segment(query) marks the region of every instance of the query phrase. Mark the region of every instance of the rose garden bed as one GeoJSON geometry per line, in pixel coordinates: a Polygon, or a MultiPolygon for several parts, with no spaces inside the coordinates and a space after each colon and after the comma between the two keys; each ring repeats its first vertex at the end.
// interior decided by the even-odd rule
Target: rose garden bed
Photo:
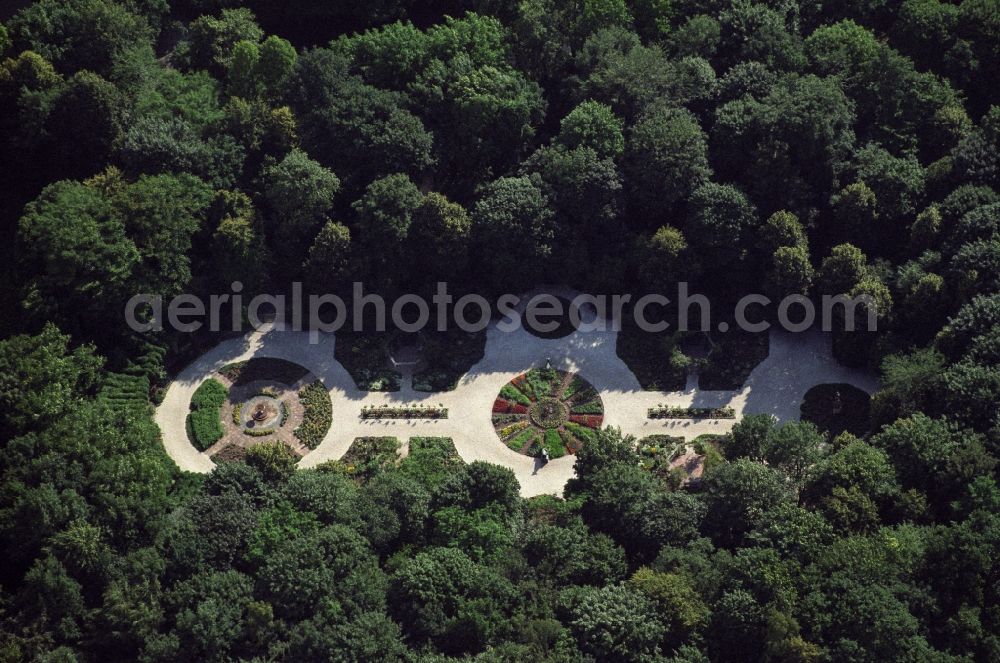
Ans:
{"type": "Polygon", "coordinates": [[[661,405],[647,409],[647,418],[652,419],[735,419],[735,411],[730,407],[709,408],[699,407],[691,407],[663,406],[661,405]]]}
{"type": "Polygon", "coordinates": [[[394,406],[390,405],[379,405],[375,406],[363,406],[360,417],[365,420],[378,419],[448,419],[448,409],[441,406],[411,405],[394,406]]]}
{"type": "Polygon", "coordinates": [[[540,456],[544,448],[551,459],[574,453],[586,443],[592,441],[603,422],[603,404],[595,389],[578,375],[552,369],[533,369],[516,377],[501,389],[493,405],[492,421],[497,434],[506,445],[516,452],[531,456],[540,456]]]}

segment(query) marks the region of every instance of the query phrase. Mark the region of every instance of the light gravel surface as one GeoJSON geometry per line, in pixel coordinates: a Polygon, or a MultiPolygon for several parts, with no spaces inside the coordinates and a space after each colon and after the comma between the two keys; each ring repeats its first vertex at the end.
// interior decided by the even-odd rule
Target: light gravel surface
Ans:
{"type": "Polygon", "coordinates": [[[797,420],[802,397],[809,388],[819,383],[846,382],[871,393],[878,387],[873,375],[841,366],[832,358],[830,336],[820,332],[794,333],[771,331],[769,357],[754,369],[741,391],[700,391],[690,382],[685,392],[644,392],[633,374],[615,353],[615,331],[578,331],[562,339],[542,340],[522,330],[505,333],[492,326],[488,331],[484,358],[461,379],[455,391],[430,393],[412,391],[408,377],[399,392],[387,393],[359,391],[347,371],[334,359],[335,336],[321,334],[311,343],[309,334],[268,326],[241,338],[223,342],[184,369],[170,386],[155,416],[168,454],[184,471],[209,472],[215,465],[206,453],[198,452],[189,442],[184,425],[191,397],[198,385],[227,363],[255,357],[276,357],[300,364],[324,381],[330,393],[333,411],[331,428],[321,444],[299,462],[305,468],[342,456],[357,436],[392,435],[404,441],[411,436],[440,436],[452,438],[459,455],[467,462],[482,460],[512,468],[525,495],[561,494],[564,484],[573,474],[574,456],[565,456],[540,467],[539,461],[512,451],[498,439],[491,422],[492,404],[502,386],[517,375],[550,359],[554,368],[579,373],[599,391],[605,407],[605,425],[620,427],[623,433],[639,436],[666,433],[692,438],[705,433],[727,433],[736,420],[647,420],[647,408],[660,404],[702,407],[732,406],[738,418],[747,413],[771,413],[781,421],[797,420]],[[449,409],[448,420],[361,420],[362,406],[404,403],[441,404],[449,409]]]}

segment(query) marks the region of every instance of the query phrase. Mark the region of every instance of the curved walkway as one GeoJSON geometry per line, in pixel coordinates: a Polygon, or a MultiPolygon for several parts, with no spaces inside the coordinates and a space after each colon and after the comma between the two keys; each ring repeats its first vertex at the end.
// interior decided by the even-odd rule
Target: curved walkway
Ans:
{"type": "Polygon", "coordinates": [[[574,456],[559,457],[539,469],[536,460],[508,449],[495,434],[491,421],[492,404],[501,387],[518,374],[551,360],[553,368],[578,372],[599,391],[605,406],[605,425],[620,427],[623,433],[639,437],[664,432],[691,438],[707,433],[725,434],[743,414],[769,412],[782,421],[797,419],[802,397],[809,388],[819,383],[846,382],[871,393],[878,387],[872,375],[838,365],[832,356],[830,337],[820,332],[793,333],[771,331],[769,356],[754,369],[741,391],[702,391],[691,387],[681,392],[644,392],[633,374],[615,353],[616,331],[578,331],[562,339],[544,340],[522,330],[506,333],[492,326],[488,329],[485,355],[450,392],[430,393],[413,391],[407,375],[399,392],[384,393],[359,391],[347,371],[334,359],[335,335],[321,333],[312,344],[308,332],[294,332],[271,326],[216,346],[183,370],[169,387],[155,417],[169,456],[185,471],[208,472],[215,466],[207,454],[196,450],[189,441],[184,427],[191,397],[198,385],[227,363],[255,357],[281,358],[301,364],[322,380],[331,393],[332,427],[320,445],[299,462],[305,468],[342,456],[357,436],[392,435],[404,441],[411,436],[451,437],[460,456],[467,462],[482,460],[512,468],[525,495],[560,494],[565,483],[573,474],[574,456]],[[417,402],[448,407],[450,418],[443,420],[361,420],[361,408],[370,405],[417,402]],[[737,420],[648,420],[646,409],[659,404],[702,407],[731,406],[736,412],[737,420]]]}

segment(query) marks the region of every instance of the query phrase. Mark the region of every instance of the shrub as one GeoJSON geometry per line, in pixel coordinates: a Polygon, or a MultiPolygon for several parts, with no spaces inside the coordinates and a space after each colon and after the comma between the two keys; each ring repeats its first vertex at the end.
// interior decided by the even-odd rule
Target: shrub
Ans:
{"type": "Polygon", "coordinates": [[[533,428],[529,428],[509,439],[506,443],[509,448],[519,453],[529,442],[533,442],[538,437],[538,431],[533,428]]]}
{"type": "Polygon", "coordinates": [[[529,322],[527,315],[527,306],[522,314],[522,325],[527,332],[537,337],[544,339],[557,339],[562,338],[576,331],[570,316],[570,300],[563,297],[555,296],[561,306],[562,315],[558,316],[540,315],[536,316],[538,322],[546,325],[553,321],[557,323],[555,328],[551,331],[544,332],[533,328],[529,322]]]}
{"type": "Polygon", "coordinates": [[[535,399],[549,397],[558,386],[562,378],[562,373],[554,369],[533,369],[526,374],[527,393],[530,398],[533,395],[535,399]]]}
{"type": "Polygon", "coordinates": [[[426,392],[453,390],[457,385],[459,379],[475,364],[484,357],[486,336],[484,331],[472,333],[457,329],[451,329],[444,332],[429,332],[422,334],[422,352],[424,368],[413,375],[413,390],[426,392]]]}
{"type": "Polygon", "coordinates": [[[683,390],[686,385],[687,371],[679,362],[670,359],[681,352],[676,344],[677,340],[676,335],[664,333],[646,333],[632,325],[625,325],[617,336],[616,353],[633,373],[644,390],[661,391],[674,391],[683,390]]]}
{"type": "Polygon", "coordinates": [[[597,432],[592,428],[584,426],[572,421],[565,423],[564,427],[571,433],[585,443],[594,443],[596,440],[597,432]]]}
{"type": "Polygon", "coordinates": [[[301,424],[294,432],[295,436],[306,446],[310,449],[314,449],[320,444],[330,428],[332,421],[332,404],[328,393],[321,380],[316,380],[299,391],[299,397],[304,407],[303,420],[301,424]]]}

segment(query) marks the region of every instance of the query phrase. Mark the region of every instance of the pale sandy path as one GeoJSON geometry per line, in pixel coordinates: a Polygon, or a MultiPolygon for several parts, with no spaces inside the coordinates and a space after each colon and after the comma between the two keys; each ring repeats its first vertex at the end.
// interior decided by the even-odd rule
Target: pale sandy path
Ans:
{"type": "Polygon", "coordinates": [[[830,336],[815,331],[800,334],[772,331],[768,358],[753,371],[742,391],[702,391],[690,388],[681,392],[645,392],[615,352],[615,331],[579,331],[562,339],[542,340],[522,330],[506,333],[493,326],[488,330],[485,357],[464,376],[454,391],[437,393],[413,392],[408,379],[398,393],[375,393],[359,391],[347,372],[334,358],[334,336],[321,334],[311,343],[309,334],[267,327],[242,338],[223,342],[184,369],[170,386],[155,416],[168,454],[183,470],[208,472],[215,466],[207,454],[198,452],[187,439],[185,421],[191,397],[198,385],[227,363],[255,357],[277,357],[301,364],[323,380],[330,392],[333,411],[332,428],[319,446],[299,463],[306,468],[343,455],[357,436],[392,435],[404,440],[412,436],[451,436],[460,455],[466,461],[482,460],[512,468],[525,495],[560,494],[566,481],[573,475],[574,456],[566,456],[539,467],[536,460],[511,451],[496,436],[491,421],[491,405],[501,387],[513,377],[550,359],[554,368],[578,372],[599,391],[605,406],[605,425],[621,427],[623,433],[641,436],[664,432],[692,438],[705,433],[727,433],[736,420],[648,420],[646,409],[657,404],[733,407],[737,414],[769,412],[782,421],[797,419],[803,394],[818,383],[845,382],[872,393],[878,385],[871,375],[838,365],[832,357],[830,336]],[[362,406],[413,401],[449,407],[449,419],[432,421],[383,420],[367,422],[359,418],[362,406]]]}

